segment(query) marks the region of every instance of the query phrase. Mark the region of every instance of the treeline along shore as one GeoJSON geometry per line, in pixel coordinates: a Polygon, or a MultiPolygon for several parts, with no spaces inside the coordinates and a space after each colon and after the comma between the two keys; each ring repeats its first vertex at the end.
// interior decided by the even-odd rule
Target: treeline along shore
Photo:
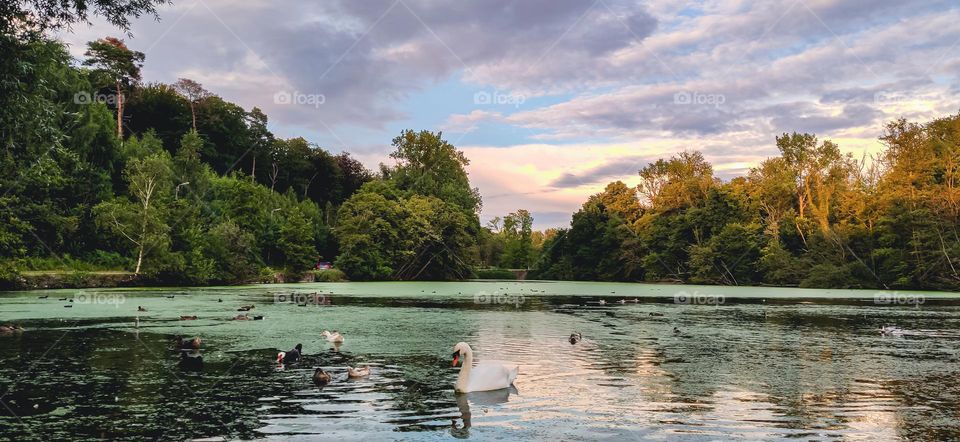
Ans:
{"type": "Polygon", "coordinates": [[[526,270],[527,278],[612,281],[668,281],[703,284],[954,290],[960,288],[960,116],[947,116],[928,122],[890,121],[880,139],[886,148],[871,157],[855,158],[830,141],[803,132],[770,137],[780,154],[762,161],[746,175],[726,181],[717,178],[710,163],[694,149],[648,164],[638,171],[638,186],[615,181],[585,202],[566,228],[534,231],[532,214],[523,209],[480,223],[481,197],[465,172],[470,161],[438,132],[405,130],[392,140],[391,162],[371,172],[348,153],[332,153],[302,138],[280,138],[268,130],[268,116],[258,108],[246,110],[185,77],[172,84],[145,81],[140,74],[147,57],[120,38],[108,37],[89,42],[81,59],[72,58],[63,43],[50,37],[50,32],[98,13],[125,29],[128,14],[153,13],[153,1],[124,6],[105,0],[90,11],[74,4],[47,3],[24,9],[19,1],[0,9],[0,143],[0,286],[7,288],[98,285],[163,284],[200,285],[301,280],[457,280],[478,277],[510,277],[509,269],[526,270]]]}

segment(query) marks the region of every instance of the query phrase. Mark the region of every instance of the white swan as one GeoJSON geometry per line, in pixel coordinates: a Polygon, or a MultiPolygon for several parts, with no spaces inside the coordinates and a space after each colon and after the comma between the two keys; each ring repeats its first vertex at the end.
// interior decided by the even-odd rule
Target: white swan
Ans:
{"type": "Polygon", "coordinates": [[[519,373],[519,367],[515,365],[510,365],[493,361],[480,362],[474,367],[472,350],[468,343],[461,342],[455,345],[453,355],[453,365],[454,367],[462,357],[463,363],[456,382],[454,386],[457,393],[466,393],[480,391],[488,391],[509,388],[517,377],[519,373]]]}
{"type": "Polygon", "coordinates": [[[340,333],[335,331],[331,333],[329,330],[325,330],[320,334],[323,336],[330,342],[335,343],[344,343],[344,337],[340,333]]]}

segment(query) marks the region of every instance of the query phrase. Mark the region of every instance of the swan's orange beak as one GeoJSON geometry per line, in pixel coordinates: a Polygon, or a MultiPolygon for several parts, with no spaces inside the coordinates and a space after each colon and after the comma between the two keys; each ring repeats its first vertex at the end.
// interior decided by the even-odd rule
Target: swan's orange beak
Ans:
{"type": "Polygon", "coordinates": [[[459,360],[460,354],[460,352],[458,351],[453,353],[453,357],[452,366],[455,367],[457,366],[459,360]]]}

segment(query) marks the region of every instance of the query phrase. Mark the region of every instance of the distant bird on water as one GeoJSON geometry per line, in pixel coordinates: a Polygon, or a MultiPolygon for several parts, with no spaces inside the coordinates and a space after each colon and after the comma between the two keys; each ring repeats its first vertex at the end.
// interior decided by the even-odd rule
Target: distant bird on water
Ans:
{"type": "Polygon", "coordinates": [[[315,371],[312,378],[314,383],[319,386],[323,386],[331,382],[332,378],[329,373],[325,372],[323,369],[318,367],[315,371]]]}
{"type": "Polygon", "coordinates": [[[298,343],[295,348],[285,352],[278,353],[277,358],[277,363],[280,364],[289,362],[290,363],[298,362],[301,358],[302,354],[302,344],[298,343]]]}
{"type": "Polygon", "coordinates": [[[573,345],[579,343],[582,339],[582,334],[579,332],[575,332],[570,335],[569,340],[570,344],[573,345]]]}

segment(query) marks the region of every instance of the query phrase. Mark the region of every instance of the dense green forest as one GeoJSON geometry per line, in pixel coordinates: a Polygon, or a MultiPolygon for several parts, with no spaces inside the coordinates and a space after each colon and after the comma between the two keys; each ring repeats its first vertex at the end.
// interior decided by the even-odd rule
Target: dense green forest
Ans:
{"type": "Polygon", "coordinates": [[[490,268],[532,269],[531,277],[550,279],[693,282],[713,284],[955,289],[960,287],[960,232],[960,115],[921,124],[898,120],[888,125],[882,139],[887,149],[875,158],[858,160],[810,134],[785,134],[775,139],[780,156],[768,159],[745,176],[724,182],[714,176],[712,167],[699,152],[684,152],[641,168],[637,188],[613,182],[574,213],[570,228],[533,231],[533,215],[523,209],[480,225],[480,191],[471,187],[466,170],[469,160],[437,132],[405,130],[392,141],[392,164],[370,172],[347,153],[333,154],[302,138],[282,139],[269,132],[267,115],[257,108],[246,110],[187,78],[171,84],[145,82],[139,73],[147,58],[118,38],[107,37],[89,43],[83,60],[72,60],[63,44],[47,35],[96,13],[125,30],[128,17],[154,13],[158,0],[102,1],[96,3],[15,1],[0,7],[0,186],[0,282],[11,286],[23,271],[126,270],[155,283],[211,284],[273,279],[279,274],[297,278],[319,261],[331,261],[351,279],[464,279],[480,274],[510,276],[490,268]]]}
{"type": "Polygon", "coordinates": [[[539,278],[558,279],[637,281],[672,281],[734,285],[766,284],[811,287],[960,289],[960,231],[960,114],[921,124],[900,120],[889,123],[881,139],[886,149],[875,158],[859,160],[841,153],[837,145],[808,134],[784,134],[775,140],[781,156],[766,159],[746,176],[723,182],[714,177],[711,165],[697,152],[686,152],[648,165],[639,171],[640,185],[635,189],[616,181],[589,199],[573,217],[570,228],[549,232],[536,266],[539,278]]]}

